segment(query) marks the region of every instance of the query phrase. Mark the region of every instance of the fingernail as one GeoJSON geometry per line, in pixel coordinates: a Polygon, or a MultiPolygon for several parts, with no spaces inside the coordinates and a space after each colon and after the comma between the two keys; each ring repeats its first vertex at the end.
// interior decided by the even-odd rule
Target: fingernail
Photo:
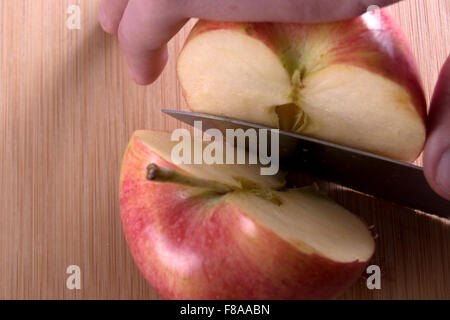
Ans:
{"type": "Polygon", "coordinates": [[[440,160],[438,165],[436,178],[436,182],[443,190],[446,194],[450,194],[450,149],[449,149],[443,153],[440,160]]]}

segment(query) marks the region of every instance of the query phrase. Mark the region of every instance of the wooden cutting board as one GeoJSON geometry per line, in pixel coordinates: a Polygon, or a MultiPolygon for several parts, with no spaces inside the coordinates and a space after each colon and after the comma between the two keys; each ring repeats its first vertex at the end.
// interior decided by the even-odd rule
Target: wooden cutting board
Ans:
{"type": "MultiPolygon", "coordinates": [[[[103,33],[96,20],[98,0],[1,0],[0,5],[0,261],[0,298],[67,299],[152,299],[158,297],[140,274],[131,257],[122,234],[118,202],[118,180],[122,154],[133,131],[139,129],[172,129],[180,124],[160,113],[162,106],[187,110],[174,73],[176,58],[192,22],[170,42],[170,60],[161,78],[152,86],[140,87],[130,82],[117,40],[103,33]],[[81,290],[69,290],[66,286],[66,267],[77,264],[81,271],[81,290]],[[81,7],[81,30],[71,30],[66,27],[67,8],[74,4],[81,7]]],[[[358,213],[374,226],[377,234],[377,251],[372,263],[381,266],[381,290],[368,290],[364,276],[343,295],[343,299],[380,298],[450,298],[450,223],[330,186],[330,195],[350,210],[358,213]]],[[[428,98],[444,60],[450,52],[450,0],[412,0],[393,6],[391,10],[408,36],[419,64],[428,98]]]]}

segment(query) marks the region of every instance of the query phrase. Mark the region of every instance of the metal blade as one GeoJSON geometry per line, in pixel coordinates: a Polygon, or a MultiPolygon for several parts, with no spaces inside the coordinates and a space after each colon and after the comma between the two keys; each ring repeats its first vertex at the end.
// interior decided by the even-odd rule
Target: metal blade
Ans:
{"type": "MultiPolygon", "coordinates": [[[[407,207],[450,219],[450,202],[442,198],[432,190],[425,179],[422,168],[405,162],[398,161],[355,149],[293,133],[279,130],[280,166],[283,170],[303,172],[315,177],[327,180],[358,191],[407,207]]],[[[202,131],[212,128],[220,129],[224,134],[226,129],[274,129],[265,126],[227,118],[204,114],[171,110],[163,110],[163,112],[193,127],[194,121],[202,121],[202,131]]]]}

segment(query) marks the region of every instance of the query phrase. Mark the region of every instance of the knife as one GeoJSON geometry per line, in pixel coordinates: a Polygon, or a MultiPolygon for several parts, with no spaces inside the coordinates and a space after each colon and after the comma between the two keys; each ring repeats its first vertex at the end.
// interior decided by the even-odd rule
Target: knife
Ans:
{"type": "MultiPolygon", "coordinates": [[[[314,177],[330,181],[354,190],[377,197],[396,204],[446,218],[450,218],[450,202],[442,198],[431,189],[426,180],[422,168],[408,163],[391,159],[352,148],[294,133],[279,130],[279,154],[280,168],[285,171],[302,172],[314,177]]],[[[166,114],[193,127],[195,121],[201,121],[203,131],[213,128],[219,129],[223,133],[228,129],[275,129],[266,126],[233,119],[205,114],[172,110],[161,110],[166,114]]]]}

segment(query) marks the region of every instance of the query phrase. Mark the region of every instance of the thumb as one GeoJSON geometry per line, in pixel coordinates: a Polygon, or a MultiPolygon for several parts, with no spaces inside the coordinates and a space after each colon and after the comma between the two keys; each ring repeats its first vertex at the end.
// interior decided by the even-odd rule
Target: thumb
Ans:
{"type": "Polygon", "coordinates": [[[431,187],[438,193],[445,198],[450,200],[450,56],[449,56],[440,73],[431,103],[430,110],[427,122],[428,134],[424,152],[424,169],[425,175],[431,187]]]}

